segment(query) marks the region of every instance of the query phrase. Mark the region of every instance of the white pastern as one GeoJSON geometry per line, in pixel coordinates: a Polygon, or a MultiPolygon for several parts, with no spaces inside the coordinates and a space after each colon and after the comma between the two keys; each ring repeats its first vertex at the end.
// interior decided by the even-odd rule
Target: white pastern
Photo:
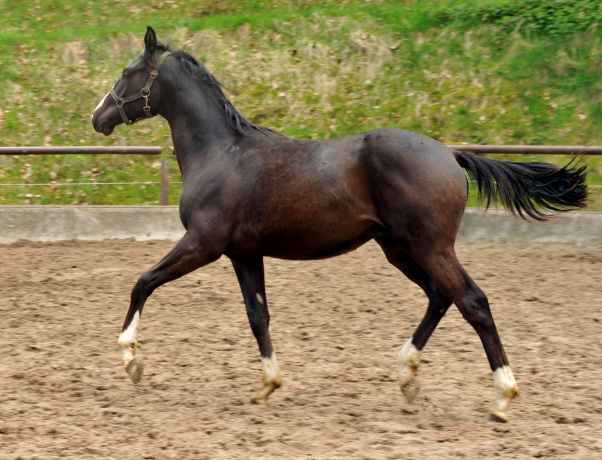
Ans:
{"type": "Polygon", "coordinates": [[[107,98],[110,94],[111,93],[107,93],[105,96],[96,107],[94,110],[94,112],[100,108],[104,103],[107,98]]]}
{"type": "Polygon", "coordinates": [[[420,364],[420,359],[422,352],[418,350],[410,339],[399,352],[398,358],[399,374],[398,372],[399,382],[401,387],[405,386],[412,378],[420,364]]]}
{"type": "Polygon", "coordinates": [[[135,354],[137,342],[136,338],[137,334],[137,328],[139,323],[140,317],[140,313],[136,312],[132,320],[126,329],[119,335],[118,342],[119,347],[122,351],[124,363],[127,369],[128,364],[135,358],[135,354]]]}
{"type": "Polygon", "coordinates": [[[506,412],[510,403],[518,394],[518,389],[510,366],[504,366],[493,371],[494,386],[496,391],[496,402],[491,412],[502,420],[507,420],[506,412]]]}
{"type": "Polygon", "coordinates": [[[270,358],[262,357],[263,376],[262,379],[264,384],[270,384],[272,383],[279,387],[282,382],[282,378],[275,352],[273,352],[270,358]]]}

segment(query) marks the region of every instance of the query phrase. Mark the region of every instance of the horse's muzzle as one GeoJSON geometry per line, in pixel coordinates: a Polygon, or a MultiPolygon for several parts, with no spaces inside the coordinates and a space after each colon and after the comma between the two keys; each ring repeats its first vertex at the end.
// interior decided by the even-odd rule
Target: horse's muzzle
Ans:
{"type": "Polygon", "coordinates": [[[112,134],[114,130],[114,126],[108,125],[110,124],[100,122],[98,119],[102,117],[96,117],[94,112],[91,117],[91,122],[93,127],[96,132],[104,134],[106,136],[108,136],[112,134]]]}

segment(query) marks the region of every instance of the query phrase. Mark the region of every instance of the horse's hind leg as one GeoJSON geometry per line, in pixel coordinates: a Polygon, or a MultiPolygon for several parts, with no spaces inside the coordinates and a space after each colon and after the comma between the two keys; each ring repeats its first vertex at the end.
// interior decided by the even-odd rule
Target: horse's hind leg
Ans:
{"type": "Polygon", "coordinates": [[[407,277],[421,287],[429,299],[428,307],[425,315],[415,332],[400,351],[398,357],[398,374],[400,387],[407,401],[412,402],[418,393],[419,387],[414,377],[418,369],[422,352],[427,342],[441,319],[445,314],[452,302],[449,298],[442,293],[428,274],[412,259],[400,247],[389,235],[375,239],[383,250],[389,262],[404,273],[407,277]]]}
{"type": "Polygon", "coordinates": [[[282,378],[276,356],[272,346],[269,331],[269,322],[270,318],[268,310],[265,290],[263,258],[259,256],[230,256],[243,294],[248,317],[252,331],[257,341],[260,351],[263,369],[262,386],[252,398],[253,402],[260,404],[267,404],[267,399],[274,390],[282,385],[282,378]]]}
{"type": "Polygon", "coordinates": [[[496,402],[490,412],[493,419],[499,421],[508,421],[507,410],[511,401],[518,395],[518,389],[494,322],[487,298],[484,294],[459,263],[452,246],[441,248],[435,242],[428,251],[416,251],[413,257],[430,276],[444,294],[454,302],[463,316],[479,335],[493,373],[494,386],[496,391],[496,402]]]}
{"type": "Polygon", "coordinates": [[[188,231],[171,251],[155,266],[140,276],[131,293],[131,302],[118,342],[120,348],[122,352],[125,368],[134,383],[138,383],[141,379],[143,370],[141,362],[136,357],[137,337],[137,329],[139,321],[145,302],[155,289],[168,282],[176,279],[192,271],[217,259],[222,254],[216,253],[211,253],[203,249],[197,237],[188,231]]]}

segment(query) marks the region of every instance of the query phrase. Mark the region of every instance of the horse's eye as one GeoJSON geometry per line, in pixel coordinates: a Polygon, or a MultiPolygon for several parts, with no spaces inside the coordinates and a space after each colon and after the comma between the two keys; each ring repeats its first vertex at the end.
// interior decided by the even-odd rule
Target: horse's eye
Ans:
{"type": "Polygon", "coordinates": [[[131,72],[124,70],[122,74],[122,78],[126,79],[130,77],[130,73],[131,72]]]}

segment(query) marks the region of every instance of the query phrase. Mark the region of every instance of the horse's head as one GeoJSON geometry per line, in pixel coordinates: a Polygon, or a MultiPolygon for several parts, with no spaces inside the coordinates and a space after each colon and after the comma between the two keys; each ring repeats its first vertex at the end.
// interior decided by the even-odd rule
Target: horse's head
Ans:
{"type": "Polygon", "coordinates": [[[158,51],[156,35],[152,27],[148,27],[144,40],[145,52],[129,64],[123,71],[122,75],[113,88],[99,103],[92,115],[92,124],[95,130],[106,135],[110,135],[118,124],[123,123],[130,125],[143,118],[155,116],[158,112],[160,101],[159,95],[160,83],[158,79],[160,68],[164,61],[171,53],[167,51],[158,51]]]}

